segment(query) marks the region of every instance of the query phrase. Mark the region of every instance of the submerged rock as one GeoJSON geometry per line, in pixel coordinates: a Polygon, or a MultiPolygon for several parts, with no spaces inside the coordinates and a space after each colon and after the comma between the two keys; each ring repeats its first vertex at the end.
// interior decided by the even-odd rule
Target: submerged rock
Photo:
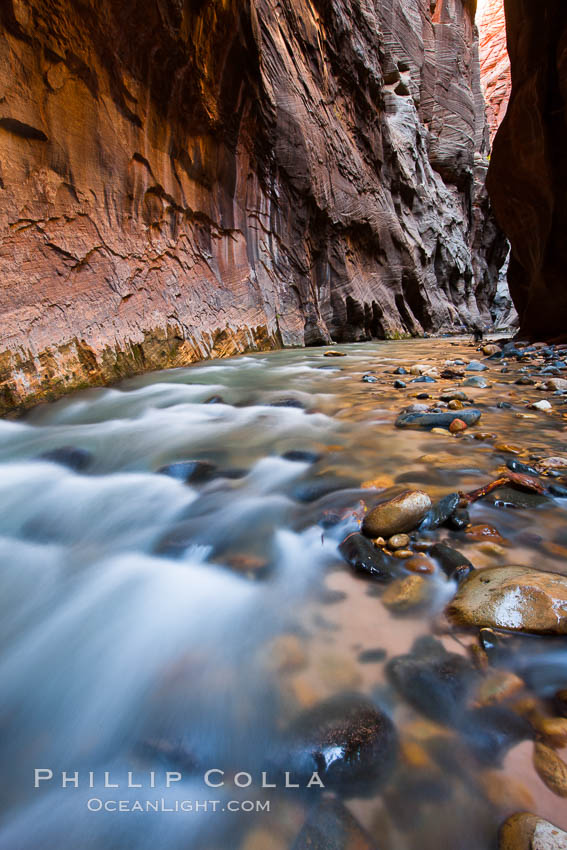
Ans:
{"type": "Polygon", "coordinates": [[[465,626],[477,626],[538,633],[567,634],[567,577],[522,566],[508,566],[484,569],[471,574],[461,586],[447,609],[447,614],[455,623],[465,626]]]}
{"type": "Polygon", "coordinates": [[[440,642],[431,637],[417,639],[409,654],[395,657],[386,665],[386,672],[391,682],[412,706],[436,722],[455,724],[461,715],[465,701],[473,684],[478,680],[479,674],[470,660],[461,655],[447,652],[440,642]]]}
{"type": "Polygon", "coordinates": [[[366,515],[363,521],[362,530],[365,535],[372,538],[382,537],[386,538],[413,530],[420,522],[431,508],[431,499],[425,492],[418,490],[414,491],[407,491],[392,499],[377,506],[366,515]]]}
{"type": "Polygon", "coordinates": [[[430,583],[420,575],[411,575],[396,580],[389,585],[382,597],[382,602],[386,608],[394,612],[403,613],[414,610],[422,606],[428,602],[430,598],[430,583]]]}
{"type": "Polygon", "coordinates": [[[548,500],[545,495],[517,489],[513,487],[506,486],[502,486],[489,496],[497,507],[517,509],[534,509],[542,506],[548,504],[548,500]]]}
{"type": "Polygon", "coordinates": [[[397,560],[385,554],[383,550],[375,545],[360,533],[354,532],[346,537],[339,546],[339,551],[347,563],[357,572],[365,574],[380,582],[389,582],[400,575],[400,566],[397,560]]]}
{"type": "Polygon", "coordinates": [[[340,801],[328,799],[321,802],[311,810],[307,820],[292,846],[292,850],[378,850],[377,846],[369,835],[340,801]]]}
{"type": "Polygon", "coordinates": [[[93,459],[93,455],[87,450],[71,446],[65,446],[47,451],[38,456],[38,460],[49,461],[65,467],[79,473],[84,470],[89,466],[93,459]]]}
{"type": "Polygon", "coordinates": [[[567,833],[542,818],[527,812],[520,812],[512,815],[501,825],[499,833],[499,850],[567,850],[567,833]]]}
{"type": "Polygon", "coordinates": [[[481,412],[477,409],[471,408],[467,410],[434,412],[404,411],[398,416],[396,423],[396,427],[403,428],[422,428],[429,429],[437,427],[444,428],[449,428],[454,419],[461,419],[468,427],[475,424],[480,420],[481,412]]]}
{"type": "Polygon", "coordinates": [[[397,733],[391,719],[375,706],[366,696],[356,693],[346,693],[332,697],[302,713],[292,725],[289,731],[291,742],[291,761],[294,773],[300,776],[311,777],[313,772],[317,772],[327,790],[335,790],[344,796],[372,796],[375,791],[389,776],[396,762],[398,747],[397,733]]]}
{"type": "Polygon", "coordinates": [[[205,461],[195,460],[187,460],[173,463],[163,467],[158,470],[158,474],[163,474],[185,483],[203,483],[210,480],[214,477],[217,467],[213,464],[205,461]]]}

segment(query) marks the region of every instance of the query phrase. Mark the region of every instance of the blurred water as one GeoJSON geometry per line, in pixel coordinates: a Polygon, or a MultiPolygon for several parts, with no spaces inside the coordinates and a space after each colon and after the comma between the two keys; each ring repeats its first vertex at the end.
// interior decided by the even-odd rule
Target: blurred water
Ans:
{"type": "MultiPolygon", "coordinates": [[[[139,377],[114,388],[88,391],[37,409],[19,421],[0,421],[0,706],[3,814],[0,823],[0,849],[17,850],[39,846],[61,850],[173,848],[238,850],[257,817],[214,812],[133,814],[88,812],[89,798],[228,799],[242,793],[233,787],[211,790],[201,780],[206,768],[259,773],[281,749],[286,722],[302,708],[301,688],[308,686],[321,698],[346,688],[376,694],[384,685],[382,671],[355,663],[361,648],[382,646],[390,653],[407,651],[415,636],[427,631],[453,589],[440,581],[432,610],[408,620],[393,619],[350,573],[336,553],[337,542],[357,524],[349,511],[377,494],[359,484],[378,475],[407,478],[436,495],[482,482],[495,462],[483,443],[432,443],[433,436],[393,429],[400,395],[360,381],[366,370],[382,373],[401,362],[412,363],[443,351],[443,343],[421,341],[345,346],[348,357],[330,361],[320,349],[252,356],[139,377]],[[282,633],[296,635],[308,648],[311,660],[295,684],[295,703],[272,660],[271,642],[282,633]],[[34,768],[97,774],[96,788],[57,788],[55,782],[33,789],[34,768]],[[128,771],[160,773],[156,792],[101,789],[99,779],[108,770],[123,783],[128,771]],[[156,471],[182,459],[206,461],[218,469],[209,479],[187,484],[156,471]],[[74,471],[40,456],[69,445],[91,454],[83,471],[74,471]],[[449,450],[458,462],[435,469],[422,455],[449,450]],[[163,772],[183,765],[184,780],[169,791],[163,787],[163,772]],[[318,463],[281,457],[291,449],[319,454],[318,463]],[[323,591],[339,593],[340,605],[322,605],[323,591]],[[330,528],[324,517],[344,511],[344,518],[330,528]]],[[[555,540],[563,521],[560,507],[504,521],[514,556],[527,563],[542,558],[519,539],[533,527],[555,540]]],[[[305,801],[276,790],[280,813],[261,814],[258,821],[286,833],[280,822],[301,823],[305,801]]],[[[520,425],[510,417],[497,423],[511,441],[520,425]]],[[[496,508],[479,505],[475,521],[495,521],[496,508]]],[[[561,433],[531,434],[532,441],[561,444],[561,433]]],[[[391,847],[412,847],[409,837],[396,837],[391,847]]],[[[496,414],[495,400],[487,406],[487,428],[496,414]]],[[[397,705],[390,693],[383,704],[397,705]]],[[[542,809],[551,804],[543,791],[542,809]]]]}

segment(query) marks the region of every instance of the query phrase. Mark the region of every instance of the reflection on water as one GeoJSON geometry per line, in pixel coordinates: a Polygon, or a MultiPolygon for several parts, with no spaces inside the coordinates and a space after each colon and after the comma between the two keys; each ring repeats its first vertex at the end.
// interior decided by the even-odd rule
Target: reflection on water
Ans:
{"type": "MultiPolygon", "coordinates": [[[[468,637],[454,637],[441,628],[442,609],[455,588],[440,575],[432,575],[429,607],[407,617],[389,614],[371,585],[355,578],[337,553],[337,543],[356,527],[361,499],[372,505],[393,487],[423,487],[434,497],[479,486],[510,456],[499,443],[516,444],[530,454],[556,454],[565,449],[562,419],[522,419],[496,402],[518,392],[513,375],[490,374],[494,387],[468,392],[483,411],[482,431],[497,437],[475,440],[394,429],[394,418],[412,389],[394,390],[391,370],[396,366],[473,354],[467,346],[431,340],[344,346],[347,356],[331,360],[319,349],[243,357],[136,378],[116,388],[88,391],[37,409],[20,421],[0,421],[0,682],[2,812],[0,849],[55,848],[59,850],[186,848],[190,850],[276,850],[291,847],[320,791],[315,788],[284,789],[282,776],[295,765],[289,730],[302,712],[342,691],[363,693],[396,724],[401,742],[397,767],[383,787],[348,801],[349,808],[380,845],[399,850],[428,847],[488,847],[501,820],[519,806],[567,826],[567,815],[531,769],[529,741],[509,747],[500,764],[484,763],[475,742],[483,732],[476,725],[436,723],[392,686],[384,667],[393,657],[408,654],[418,638],[435,633],[447,651],[465,657],[468,637]],[[163,808],[175,808],[176,800],[217,801],[216,811],[91,812],[86,804],[91,800],[163,800],[163,808]],[[186,459],[207,462],[189,481],[157,473],[163,467],[186,459]],[[270,812],[228,812],[230,801],[270,801],[270,812]],[[226,785],[209,789],[202,777],[211,768],[225,771],[226,785]],[[79,773],[79,787],[61,788],[61,772],[79,773]],[[53,771],[53,779],[33,788],[35,768],[53,771]],[[238,789],[232,777],[240,771],[251,773],[251,787],[238,789]],[[64,447],[84,450],[84,464],[68,452],[46,455],[64,447]],[[276,789],[262,788],[262,770],[275,780],[276,789]],[[378,383],[362,383],[362,375],[375,370],[378,383]],[[166,772],[183,774],[166,789],[166,772]],[[144,788],[127,788],[129,773],[144,788]],[[105,771],[118,789],[103,787],[105,771]],[[360,488],[373,479],[378,489],[360,488]]],[[[473,506],[472,523],[494,525],[503,537],[499,544],[461,540],[459,547],[477,566],[514,562],[565,572],[564,499],[535,510],[504,510],[485,500],[473,506]]],[[[567,652],[562,643],[531,644],[498,659],[499,667],[523,675],[533,695],[546,698],[566,680],[567,652]]],[[[435,395],[440,385],[416,384],[435,395]]],[[[528,401],[533,389],[520,388],[528,401]]]]}

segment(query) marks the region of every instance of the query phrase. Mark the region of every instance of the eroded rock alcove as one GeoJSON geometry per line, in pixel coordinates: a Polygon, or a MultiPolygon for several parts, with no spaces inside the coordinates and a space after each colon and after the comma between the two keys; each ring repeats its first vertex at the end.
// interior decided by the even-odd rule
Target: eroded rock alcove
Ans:
{"type": "Polygon", "coordinates": [[[121,375],[254,348],[347,341],[453,329],[487,320],[505,245],[489,214],[484,184],[488,135],[479,80],[478,43],[471,0],[361,2],[285,0],[191,2],[179,0],[84,0],[11,0],[1,6],[0,155],[2,198],[0,229],[1,388],[3,408],[121,375]]]}

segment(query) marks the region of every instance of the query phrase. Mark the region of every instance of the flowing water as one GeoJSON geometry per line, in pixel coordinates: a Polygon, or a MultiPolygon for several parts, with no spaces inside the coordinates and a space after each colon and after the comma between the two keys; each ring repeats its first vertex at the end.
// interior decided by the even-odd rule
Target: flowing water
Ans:
{"type": "MultiPolygon", "coordinates": [[[[337,543],[358,526],[361,500],[369,506],[407,486],[424,488],[434,499],[454,490],[471,490],[491,479],[515,443],[522,459],[564,452],[565,420],[526,410],[524,402],[539,396],[493,366],[490,390],[466,390],[483,411],[480,440],[396,429],[393,421],[410,393],[427,390],[435,398],[450,382],[393,389],[393,367],[477,355],[467,341],[425,340],[343,346],[344,358],[326,358],[321,348],[260,354],[147,375],[111,388],[87,391],[36,409],[18,421],[0,421],[0,696],[2,809],[0,843],[1,850],[158,850],[276,850],[291,847],[320,789],[296,788],[260,788],[267,764],[285,765],[286,729],[304,709],[345,690],[365,693],[393,719],[403,743],[396,772],[381,790],[345,802],[382,848],[485,848],[493,846],[498,825],[511,811],[529,809],[567,828],[566,803],[547,789],[532,768],[530,741],[512,747],[499,764],[478,758],[455,730],[425,719],[389,684],[384,663],[410,650],[416,637],[434,633],[449,651],[465,655],[474,637],[451,633],[441,612],[456,588],[440,571],[428,578],[432,591],[427,608],[396,617],[384,607],[374,584],[355,577],[337,552],[337,543]],[[101,801],[159,800],[162,808],[174,808],[177,800],[193,801],[193,811],[90,811],[101,801]],[[171,463],[192,459],[214,464],[215,470],[190,484],[156,471],[171,463]],[[91,454],[85,468],[75,471],[42,455],[70,445],[91,454]],[[431,760],[426,747],[433,739],[464,755],[452,762],[431,760]],[[209,769],[225,770],[223,787],[207,787],[202,776],[209,769]],[[240,771],[253,777],[249,788],[237,788],[232,777],[240,771]],[[36,768],[54,775],[33,788],[36,768]],[[165,788],[166,771],[182,773],[182,778],[165,788]],[[270,804],[269,811],[241,811],[258,802],[270,804]],[[62,771],[80,776],[62,789],[62,771]],[[516,407],[499,410],[496,402],[511,397],[516,407]],[[367,372],[376,372],[378,383],[361,382],[367,372]],[[375,479],[375,489],[360,486],[375,479]]],[[[497,545],[456,535],[454,544],[477,565],[517,563],[566,572],[565,500],[556,499],[540,509],[508,510],[484,499],[473,506],[472,523],[495,526],[502,536],[497,545]]],[[[559,639],[515,652],[508,668],[529,674],[529,696],[545,700],[566,683],[566,649],[559,639]]]]}

